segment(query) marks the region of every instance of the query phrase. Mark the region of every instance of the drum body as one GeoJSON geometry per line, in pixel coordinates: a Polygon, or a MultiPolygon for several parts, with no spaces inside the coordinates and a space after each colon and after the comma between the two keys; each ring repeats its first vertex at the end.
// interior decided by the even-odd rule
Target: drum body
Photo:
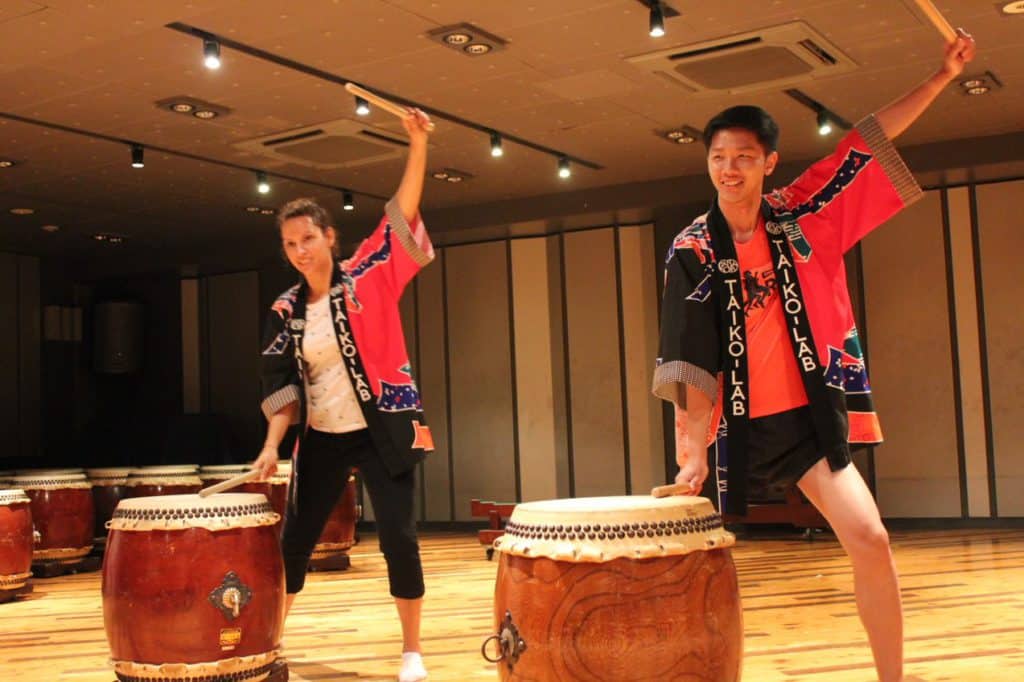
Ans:
{"type": "Polygon", "coordinates": [[[743,633],[736,572],[728,547],[735,543],[709,502],[702,498],[636,496],[632,497],[588,498],[519,504],[513,512],[504,535],[494,543],[500,554],[494,605],[496,633],[486,655],[497,662],[501,680],[546,680],[635,681],[704,680],[718,682],[738,682],[741,672],[743,633]]]}
{"type": "Polygon", "coordinates": [[[313,550],[311,557],[312,562],[328,560],[346,553],[355,544],[356,524],[360,515],[360,510],[357,501],[356,475],[350,475],[346,484],[342,495],[332,511],[320,536],[313,550]]]}
{"type": "Polygon", "coordinates": [[[277,657],[283,622],[285,598],[284,571],[276,525],[278,518],[263,495],[227,492],[205,498],[194,495],[157,496],[123,500],[111,521],[102,579],[104,623],[118,680],[199,680],[214,682],[264,680],[277,657]]]}
{"type": "Polygon", "coordinates": [[[202,483],[199,477],[197,465],[167,465],[165,466],[149,466],[136,468],[132,470],[128,478],[129,497],[137,497],[168,495],[195,494],[202,488],[202,483]]]}
{"type": "MultiPolygon", "coordinates": [[[[220,465],[202,466],[199,470],[199,475],[203,487],[207,487],[250,471],[253,467],[243,464],[234,464],[230,465],[220,465]]],[[[233,492],[262,494],[270,499],[270,482],[250,481],[229,489],[233,492]]]]}
{"type": "Polygon", "coordinates": [[[0,489],[0,602],[6,601],[13,597],[15,591],[24,587],[30,578],[33,546],[33,530],[30,499],[21,489],[0,489]]]}
{"type": "Polygon", "coordinates": [[[127,483],[132,467],[115,467],[113,468],[102,468],[86,469],[85,472],[92,487],[92,492],[95,514],[94,536],[97,540],[101,538],[105,539],[107,533],[106,524],[111,518],[120,500],[129,496],[129,489],[127,483]]]}
{"type": "Polygon", "coordinates": [[[34,529],[40,535],[33,551],[33,563],[55,561],[66,564],[78,564],[91,550],[93,545],[94,509],[91,487],[83,470],[77,469],[41,469],[19,471],[11,478],[11,487],[22,489],[31,500],[31,512],[34,529]]]}

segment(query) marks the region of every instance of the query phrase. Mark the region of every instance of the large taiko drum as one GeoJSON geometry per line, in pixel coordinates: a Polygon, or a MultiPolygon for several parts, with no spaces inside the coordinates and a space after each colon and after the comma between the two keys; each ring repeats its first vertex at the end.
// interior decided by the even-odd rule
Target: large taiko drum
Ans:
{"type": "Polygon", "coordinates": [[[284,518],[287,503],[287,497],[292,468],[292,461],[285,459],[279,460],[276,472],[268,480],[270,491],[268,498],[275,511],[284,518]]]}
{"type": "MultiPolygon", "coordinates": [[[[199,476],[204,487],[209,486],[245,473],[252,469],[251,465],[239,464],[229,465],[205,465],[200,467],[199,476]]],[[[258,493],[270,497],[270,482],[250,481],[231,488],[232,492],[251,493],[258,493]]]]}
{"type": "Polygon", "coordinates": [[[497,663],[500,680],[679,681],[735,682],[740,680],[743,636],[737,577],[729,548],[735,537],[724,529],[721,518],[705,498],[632,496],[567,499],[518,504],[495,548],[500,554],[494,605],[496,633],[484,643],[484,656],[497,663]]]}
{"type": "Polygon", "coordinates": [[[129,497],[137,497],[188,494],[198,493],[202,486],[202,480],[198,477],[198,465],[165,465],[161,466],[146,466],[133,469],[129,475],[127,484],[130,490],[129,497]]]}
{"type": "Polygon", "coordinates": [[[31,571],[33,544],[33,530],[30,499],[21,489],[0,489],[0,603],[8,601],[14,597],[16,592],[24,588],[31,576],[31,571]]]}
{"type": "Polygon", "coordinates": [[[34,530],[40,535],[33,549],[33,563],[55,562],[68,565],[78,564],[93,549],[94,509],[90,483],[82,469],[40,469],[36,470],[20,470],[10,479],[10,487],[23,489],[31,501],[31,511],[34,530]]]}
{"type": "Polygon", "coordinates": [[[133,469],[129,467],[113,467],[109,468],[87,468],[85,472],[92,486],[92,493],[94,504],[95,514],[94,535],[98,543],[101,539],[105,540],[107,532],[106,522],[110,520],[116,507],[120,500],[130,496],[127,484],[128,478],[133,469]]]}
{"type": "MultiPolygon", "coordinates": [[[[311,566],[315,568],[330,567],[355,544],[356,526],[361,510],[357,502],[356,476],[352,473],[348,478],[342,495],[333,509],[313,550],[311,557],[311,566]]],[[[343,562],[343,567],[347,567],[347,562],[343,562]]]]}
{"type": "Polygon", "coordinates": [[[284,570],[276,524],[279,518],[262,494],[228,493],[201,498],[197,495],[171,495],[123,499],[109,524],[110,533],[103,565],[102,586],[104,621],[116,675],[123,682],[155,680],[202,680],[206,682],[245,682],[265,679],[277,656],[283,625],[285,597],[284,570]]]}

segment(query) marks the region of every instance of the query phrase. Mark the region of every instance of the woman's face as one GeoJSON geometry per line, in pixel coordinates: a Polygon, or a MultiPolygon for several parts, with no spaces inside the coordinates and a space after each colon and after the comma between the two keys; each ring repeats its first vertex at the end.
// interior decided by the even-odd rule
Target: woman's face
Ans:
{"type": "Polygon", "coordinates": [[[299,216],[285,220],[281,227],[282,247],[291,265],[302,274],[307,277],[312,273],[330,269],[333,259],[332,251],[335,241],[335,230],[329,227],[322,229],[314,223],[309,216],[299,216]]]}

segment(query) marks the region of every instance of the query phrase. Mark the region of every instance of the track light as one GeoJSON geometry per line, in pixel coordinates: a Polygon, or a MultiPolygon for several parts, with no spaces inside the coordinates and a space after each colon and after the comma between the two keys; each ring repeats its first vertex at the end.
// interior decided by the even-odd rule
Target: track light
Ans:
{"type": "Polygon", "coordinates": [[[660,0],[653,0],[650,5],[649,26],[649,35],[652,37],[661,37],[665,35],[664,18],[664,14],[660,0]]]}
{"type": "Polygon", "coordinates": [[[136,144],[131,144],[131,168],[144,168],[144,149],[142,145],[136,144]]]}
{"type": "Polygon", "coordinates": [[[214,70],[219,69],[221,65],[220,54],[220,46],[218,41],[213,39],[203,39],[204,66],[209,69],[214,70]]]}
{"type": "Polygon", "coordinates": [[[491,153],[492,157],[499,157],[503,156],[502,139],[500,133],[494,132],[490,134],[491,153]]]}
{"type": "Polygon", "coordinates": [[[571,177],[571,172],[569,160],[565,155],[559,157],[558,166],[558,177],[565,179],[571,177]]]}
{"type": "Polygon", "coordinates": [[[270,185],[267,176],[265,172],[257,172],[257,191],[261,194],[266,194],[270,192],[270,185]]]}
{"type": "Polygon", "coordinates": [[[359,96],[355,96],[356,107],[355,111],[357,115],[364,116],[368,115],[370,112],[370,108],[369,104],[366,99],[359,96]]]}
{"type": "Polygon", "coordinates": [[[823,109],[817,113],[816,119],[819,135],[824,136],[831,134],[834,128],[831,117],[827,110],[823,109]]]}
{"type": "Polygon", "coordinates": [[[353,211],[355,207],[354,204],[354,200],[352,192],[346,190],[343,194],[343,210],[348,211],[353,211]]]}

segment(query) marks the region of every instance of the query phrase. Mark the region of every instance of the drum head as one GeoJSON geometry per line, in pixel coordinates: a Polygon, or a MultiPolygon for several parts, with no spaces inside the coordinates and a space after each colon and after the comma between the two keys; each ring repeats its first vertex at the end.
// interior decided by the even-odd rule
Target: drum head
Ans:
{"type": "Polygon", "coordinates": [[[13,476],[8,479],[7,483],[10,487],[28,490],[91,487],[83,470],[79,469],[42,469],[38,470],[20,470],[13,476]]]}
{"type": "Polygon", "coordinates": [[[525,556],[542,556],[559,560],[586,562],[598,562],[621,558],[641,559],[681,554],[730,546],[735,542],[734,536],[725,530],[720,516],[706,498],[677,496],[661,498],[638,495],[630,496],[563,499],[524,503],[515,507],[502,537],[495,541],[495,550],[525,556]]]}
{"type": "Polygon", "coordinates": [[[265,495],[257,493],[225,493],[202,497],[196,494],[168,495],[122,499],[119,503],[107,528],[114,530],[170,530],[200,527],[210,530],[224,530],[233,528],[275,524],[280,518],[273,510],[265,495]]]}
{"type": "Polygon", "coordinates": [[[8,505],[22,503],[29,503],[30,499],[22,489],[0,489],[0,505],[8,505]]]}

